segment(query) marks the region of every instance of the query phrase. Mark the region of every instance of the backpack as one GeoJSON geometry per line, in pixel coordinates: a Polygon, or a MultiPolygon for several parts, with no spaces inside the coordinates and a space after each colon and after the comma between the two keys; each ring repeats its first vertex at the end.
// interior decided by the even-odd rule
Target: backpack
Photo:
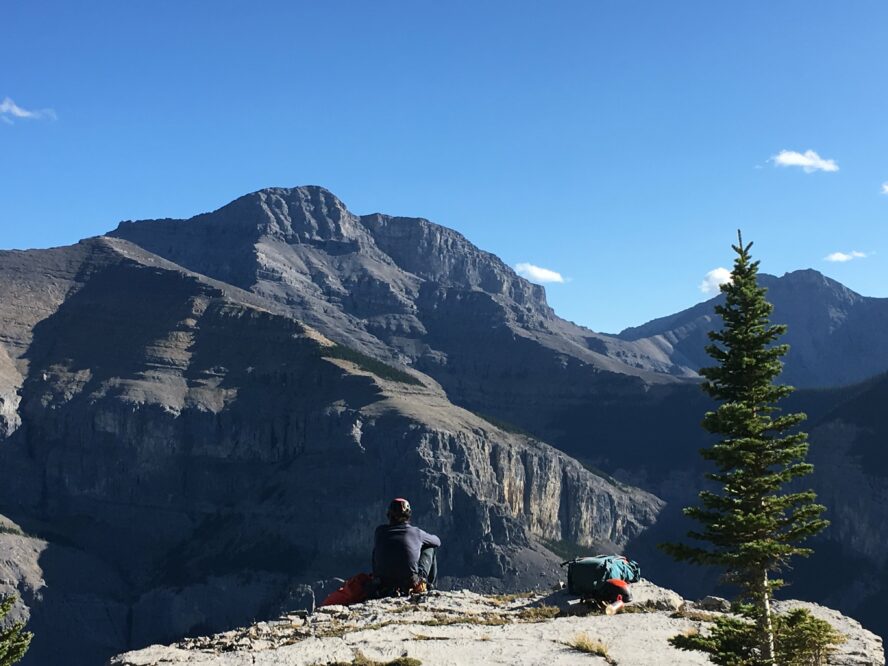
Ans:
{"type": "Polygon", "coordinates": [[[616,579],[631,583],[637,582],[641,577],[640,567],[637,563],[622,556],[610,555],[600,555],[593,557],[577,558],[562,564],[568,566],[568,589],[569,593],[585,598],[596,596],[609,579],[616,579]]]}
{"type": "Polygon", "coordinates": [[[319,606],[340,605],[349,605],[362,602],[367,598],[367,590],[369,583],[373,580],[371,575],[364,573],[360,573],[346,580],[341,587],[328,595],[319,606]]]}

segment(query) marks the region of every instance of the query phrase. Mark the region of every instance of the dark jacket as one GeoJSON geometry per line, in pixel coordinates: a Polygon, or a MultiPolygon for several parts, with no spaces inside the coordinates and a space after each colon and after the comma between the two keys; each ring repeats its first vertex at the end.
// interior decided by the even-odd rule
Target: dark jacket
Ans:
{"type": "Polygon", "coordinates": [[[418,574],[418,563],[421,551],[425,547],[441,547],[441,542],[439,538],[407,523],[381,525],[376,528],[373,555],[373,574],[384,581],[410,581],[414,575],[418,574]]]}

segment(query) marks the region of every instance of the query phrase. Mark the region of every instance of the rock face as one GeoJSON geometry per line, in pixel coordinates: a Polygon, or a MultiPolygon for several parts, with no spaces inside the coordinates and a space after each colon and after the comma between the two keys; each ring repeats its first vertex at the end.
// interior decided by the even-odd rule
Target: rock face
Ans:
{"type": "Polygon", "coordinates": [[[43,637],[38,635],[32,643],[25,663],[50,664],[80,663],[87,664],[100,664],[127,642],[129,608],[124,581],[99,558],[76,548],[49,542],[23,533],[17,525],[0,515],[0,596],[14,593],[20,598],[12,614],[13,620],[27,620],[28,629],[46,633],[43,637]],[[72,663],[71,650],[77,651],[72,663]]]}
{"type": "Polygon", "coordinates": [[[811,422],[810,439],[812,443],[810,458],[815,467],[812,485],[818,494],[818,500],[826,505],[831,525],[825,537],[826,541],[800,573],[805,575],[807,587],[816,587],[818,594],[808,594],[808,598],[819,601],[853,615],[882,636],[888,635],[888,616],[884,611],[883,601],[888,590],[888,558],[882,541],[888,527],[888,466],[885,455],[885,444],[888,439],[888,418],[884,406],[888,400],[888,374],[883,374],[863,384],[831,392],[831,408],[811,422]],[[835,561],[848,562],[857,571],[850,588],[842,585],[838,576],[823,577],[823,573],[835,561]]]}
{"type": "MultiPolygon", "coordinates": [[[[165,664],[200,666],[280,665],[295,666],[324,663],[352,663],[359,655],[381,662],[409,656],[427,666],[447,666],[474,663],[535,666],[539,664],[616,663],[626,666],[660,664],[702,665],[711,663],[704,654],[677,650],[668,643],[669,637],[691,630],[706,631],[705,614],[676,614],[673,608],[660,608],[637,601],[629,605],[639,612],[610,615],[577,613],[582,607],[573,604],[564,592],[515,598],[491,597],[463,591],[438,593],[417,604],[405,599],[381,599],[350,607],[334,606],[319,609],[314,615],[284,614],[280,619],[210,637],[195,638],[172,646],[154,646],[111,659],[110,666],[158,666],[165,664]],[[601,643],[606,655],[582,653],[569,645],[581,634],[601,643]]],[[[885,665],[882,640],[833,610],[802,603],[811,612],[831,623],[849,639],[827,661],[834,666],[885,665]]],[[[642,581],[639,585],[638,599],[681,598],[671,592],[642,581]]],[[[782,602],[782,610],[798,606],[800,602],[782,602]]]]}
{"type": "Polygon", "coordinates": [[[240,624],[280,606],[295,583],[366,569],[373,532],[391,495],[410,496],[416,521],[445,540],[440,560],[452,584],[469,583],[479,588],[526,587],[550,583],[558,574],[557,558],[545,544],[564,541],[596,548],[620,548],[654,522],[662,504],[656,497],[592,474],[571,458],[528,436],[509,433],[454,405],[434,381],[418,373],[399,370],[339,346],[294,318],[263,308],[255,295],[182,269],[123,240],[102,238],[84,242],[68,250],[0,255],[0,276],[14,274],[17,288],[3,293],[3,343],[15,352],[5,365],[6,392],[19,400],[0,446],[4,477],[0,497],[3,512],[45,540],[29,542],[32,576],[17,572],[9,577],[33,608],[32,626],[37,636],[28,662],[53,664],[52,646],[71,645],[70,625],[49,622],[70,599],[66,586],[77,556],[121,583],[112,593],[102,586],[91,592],[96,610],[113,607],[114,633],[92,624],[83,635],[103,634],[81,660],[71,656],[66,663],[95,663],[95,654],[240,624]]]}
{"type": "MultiPolygon", "coordinates": [[[[808,269],[795,271],[780,277],[760,275],[760,284],[768,289],[767,299],[775,305],[772,321],[788,325],[788,332],[780,341],[790,345],[790,352],[786,358],[782,381],[801,388],[828,387],[857,383],[888,369],[888,298],[864,297],[816,271],[808,269]]],[[[619,337],[624,340],[649,343],[669,350],[668,357],[676,364],[695,369],[712,364],[704,350],[708,342],[707,333],[720,324],[713,310],[714,305],[724,300],[719,296],[681,312],[620,332],[619,337]]]]}

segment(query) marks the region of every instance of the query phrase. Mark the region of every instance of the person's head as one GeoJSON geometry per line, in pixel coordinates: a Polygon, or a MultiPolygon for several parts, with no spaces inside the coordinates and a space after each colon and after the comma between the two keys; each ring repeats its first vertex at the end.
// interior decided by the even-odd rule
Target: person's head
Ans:
{"type": "Polygon", "coordinates": [[[394,498],[388,506],[387,514],[390,524],[406,523],[410,520],[411,512],[411,508],[409,503],[406,499],[400,498],[394,498]]]}

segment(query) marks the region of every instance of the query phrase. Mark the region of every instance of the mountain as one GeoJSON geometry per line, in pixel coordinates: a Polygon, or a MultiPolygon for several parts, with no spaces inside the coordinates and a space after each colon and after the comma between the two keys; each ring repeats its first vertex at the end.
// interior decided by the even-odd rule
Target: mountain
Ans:
{"type": "Polygon", "coordinates": [[[557,574],[559,557],[549,549],[563,542],[597,548],[620,548],[654,522],[663,503],[651,494],[610,481],[530,436],[510,433],[451,403],[437,382],[415,371],[391,366],[335,342],[281,309],[269,309],[267,298],[185,269],[120,238],[101,237],[60,249],[0,253],[0,369],[4,439],[0,439],[0,512],[11,521],[0,536],[6,568],[0,591],[17,589],[29,607],[36,638],[26,664],[91,663],[128,648],[233,626],[275,611],[298,584],[365,569],[373,533],[392,495],[410,496],[418,523],[444,539],[441,561],[452,585],[507,589],[549,584],[557,574]],[[72,613],[78,621],[59,621],[72,613]]]}
{"type": "MultiPolygon", "coordinates": [[[[58,664],[72,644],[85,664],[124,649],[240,625],[275,613],[296,597],[321,593],[328,578],[365,569],[370,534],[392,495],[410,496],[419,523],[445,538],[440,561],[453,586],[510,590],[547,583],[558,574],[557,557],[592,550],[626,550],[643,562],[647,574],[691,597],[712,588],[716,579],[659,558],[654,546],[689,529],[679,510],[693,499],[705,469],[697,451],[710,441],[698,423],[711,404],[698,387],[699,352],[713,303],[617,336],[602,335],[560,319],[546,303],[544,292],[459,234],[423,219],[353,214],[331,193],[318,187],[264,189],[194,219],[122,222],[114,232],[61,249],[0,252],[0,508],[10,522],[0,532],[1,591],[19,589],[38,633],[30,663],[58,664]]],[[[840,587],[825,589],[836,557],[853,560],[867,576],[882,576],[876,544],[882,518],[865,489],[880,488],[855,448],[837,459],[817,458],[829,446],[829,414],[841,405],[874,404],[866,386],[798,392],[787,405],[809,411],[817,476],[813,481],[839,510],[860,513],[859,530],[837,521],[813,560],[796,568],[794,595],[814,600],[839,595],[840,587]]],[[[869,329],[885,331],[880,299],[865,299],[813,272],[766,279],[772,297],[797,292],[778,313],[810,325],[792,324],[813,373],[820,352],[832,371],[880,367],[884,345],[869,329]]],[[[863,612],[868,592],[857,589],[832,605],[863,612]]],[[[878,469],[879,446],[862,440],[868,466],[878,469]]]]}
{"type": "Polygon", "coordinates": [[[579,327],[556,316],[546,302],[544,289],[523,279],[495,256],[479,249],[456,232],[419,218],[351,214],[333,194],[317,186],[288,189],[272,188],[247,195],[216,211],[186,220],[151,220],[122,223],[112,234],[196,272],[246,289],[338,342],[372,356],[415,368],[435,378],[455,403],[535,433],[543,432],[566,404],[585,403],[589,395],[641,393],[651,384],[670,383],[693,372],[670,361],[658,342],[628,342],[579,327]],[[526,404],[538,405],[539,409],[527,411],[526,404]],[[571,381],[554,380],[567,374],[571,381]]]}
{"type": "MultiPolygon", "coordinates": [[[[791,345],[780,380],[802,388],[828,387],[857,383],[888,369],[888,298],[864,297],[816,271],[809,269],[795,271],[780,277],[760,274],[760,284],[768,289],[767,298],[775,306],[771,321],[788,325],[788,332],[780,341],[791,345]]],[[[710,364],[712,359],[704,352],[708,341],[707,333],[718,325],[718,318],[713,311],[714,306],[724,300],[720,296],[673,315],[657,319],[637,327],[625,329],[617,336],[624,341],[647,342],[661,349],[672,349],[668,356],[673,363],[688,368],[700,368],[710,364]]]]}

